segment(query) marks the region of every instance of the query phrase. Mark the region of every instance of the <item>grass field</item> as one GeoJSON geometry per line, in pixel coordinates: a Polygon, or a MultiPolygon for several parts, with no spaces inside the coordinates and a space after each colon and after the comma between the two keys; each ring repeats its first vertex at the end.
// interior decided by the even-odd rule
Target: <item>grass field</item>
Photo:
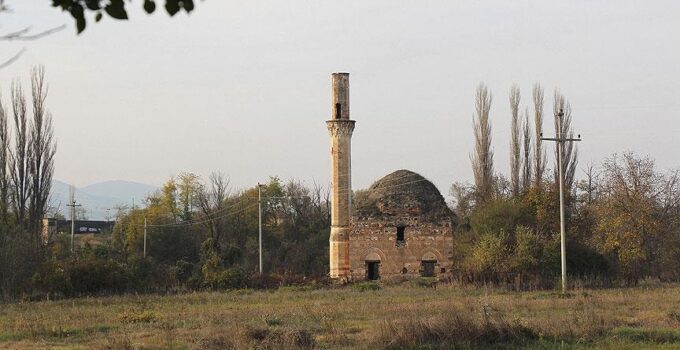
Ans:
{"type": "Polygon", "coordinates": [[[578,290],[565,296],[552,292],[511,292],[440,284],[436,289],[423,287],[411,282],[376,289],[375,285],[364,284],[328,289],[309,287],[288,287],[270,291],[207,292],[168,296],[146,295],[73,299],[58,301],[0,305],[0,348],[19,349],[53,348],[62,349],[212,349],[375,348],[461,348],[634,349],[645,348],[680,349],[680,285],[658,285],[626,289],[578,290]]]}

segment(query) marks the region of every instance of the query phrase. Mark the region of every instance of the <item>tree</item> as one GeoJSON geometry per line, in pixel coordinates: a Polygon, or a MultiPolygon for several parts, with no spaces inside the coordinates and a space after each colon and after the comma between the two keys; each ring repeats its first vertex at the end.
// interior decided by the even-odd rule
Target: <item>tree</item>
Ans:
{"type": "Polygon", "coordinates": [[[470,216],[474,207],[474,187],[468,183],[456,182],[452,184],[449,192],[453,199],[453,203],[455,210],[456,215],[461,218],[466,218],[470,216]]]}
{"type": "Polygon", "coordinates": [[[10,174],[13,187],[12,191],[13,197],[14,212],[16,221],[21,227],[26,227],[26,215],[30,193],[30,148],[28,128],[27,106],[22,87],[19,82],[15,81],[12,85],[11,90],[11,98],[13,110],[14,128],[14,147],[10,154],[11,156],[10,174]]]}
{"type": "MultiPolygon", "coordinates": [[[[573,138],[574,134],[571,126],[572,116],[572,110],[570,105],[563,95],[556,91],[554,95],[554,124],[556,137],[565,138],[573,138]],[[561,123],[561,129],[558,129],[558,115],[561,111],[563,115],[561,123]]],[[[564,186],[566,191],[570,192],[574,182],[576,170],[578,162],[578,150],[574,142],[563,142],[562,162],[564,179],[564,186]]],[[[558,169],[556,160],[554,175],[555,183],[558,183],[558,169]]],[[[555,154],[555,159],[557,159],[558,153],[556,147],[555,154]]]]}
{"type": "Polygon", "coordinates": [[[680,178],[677,170],[664,175],[656,171],[654,162],[651,158],[639,157],[631,153],[626,153],[621,156],[615,155],[606,160],[602,167],[602,180],[595,209],[597,222],[595,229],[594,243],[601,252],[612,257],[621,274],[631,283],[646,275],[659,275],[667,271],[677,271],[680,257],[678,230],[678,216],[680,204],[680,178]]]}
{"type": "Polygon", "coordinates": [[[47,92],[42,68],[35,68],[32,72],[31,112],[29,108],[21,84],[16,80],[11,86],[11,109],[13,124],[11,128],[8,124],[7,112],[0,100],[0,168],[0,242],[0,288],[5,296],[15,295],[24,288],[37,268],[44,260],[41,221],[48,208],[47,203],[52,180],[56,143],[53,139],[51,117],[45,107],[47,92]]]}
{"type": "Polygon", "coordinates": [[[54,170],[54,158],[56,151],[56,144],[54,140],[54,135],[51,115],[46,110],[45,103],[47,95],[47,89],[44,78],[44,71],[43,67],[37,67],[31,72],[32,82],[32,100],[33,118],[30,126],[29,149],[31,160],[29,167],[29,173],[31,180],[31,198],[29,210],[29,219],[32,225],[31,230],[38,230],[40,223],[48,208],[48,203],[54,170]]]}
{"type": "Polygon", "coordinates": [[[491,147],[491,124],[489,118],[489,113],[491,106],[492,97],[487,87],[482,83],[477,87],[475,98],[475,112],[473,116],[473,122],[475,138],[475,152],[472,157],[472,165],[476,190],[477,204],[482,204],[490,200],[494,192],[493,185],[494,181],[493,164],[493,151],[491,147]]]}
{"type": "Polygon", "coordinates": [[[533,90],[534,122],[535,139],[534,156],[534,182],[535,186],[540,186],[542,182],[546,164],[546,156],[543,150],[542,136],[543,124],[543,107],[544,101],[543,94],[543,90],[539,83],[535,83],[533,90]]]}
{"type": "Polygon", "coordinates": [[[516,84],[511,88],[509,100],[511,109],[511,134],[510,149],[511,187],[512,197],[518,197],[520,193],[520,179],[521,157],[521,144],[520,139],[521,129],[519,117],[520,91],[518,86],[516,84]]]}
{"type": "Polygon", "coordinates": [[[525,112],[525,116],[523,126],[523,147],[522,170],[522,191],[525,192],[531,187],[531,139],[529,119],[529,114],[528,109],[525,112]]]}
{"type": "Polygon", "coordinates": [[[221,216],[225,215],[226,200],[229,195],[229,180],[221,173],[211,173],[208,186],[200,185],[197,192],[197,201],[204,218],[202,225],[206,227],[208,231],[208,238],[211,239],[212,248],[219,252],[221,239],[224,232],[223,226],[224,220],[221,220],[221,216]]]}
{"type": "Polygon", "coordinates": [[[10,163],[10,158],[9,149],[10,145],[8,123],[6,112],[2,102],[2,97],[0,94],[0,222],[5,223],[7,222],[7,217],[10,204],[9,201],[10,197],[10,182],[9,175],[7,171],[10,163]]]}
{"type": "Polygon", "coordinates": [[[169,215],[172,223],[177,223],[179,214],[178,202],[177,185],[176,181],[174,177],[172,177],[162,186],[161,191],[160,203],[163,209],[165,214],[169,215]]]}
{"type": "MultiPolygon", "coordinates": [[[[76,23],[78,33],[81,33],[86,27],[86,16],[89,12],[94,14],[94,20],[97,22],[102,19],[104,14],[112,18],[119,20],[128,20],[127,7],[127,3],[123,0],[52,0],[52,6],[59,7],[64,11],[70,13],[76,23]]],[[[181,11],[189,13],[194,9],[194,0],[165,0],[165,10],[171,17],[181,11]]],[[[146,13],[150,14],[155,12],[156,8],[156,0],[143,0],[143,8],[146,13]]]]}
{"type": "Polygon", "coordinates": [[[192,173],[185,172],[180,174],[178,177],[178,182],[177,186],[179,191],[178,195],[179,199],[179,204],[182,210],[181,217],[183,221],[188,221],[193,219],[193,208],[199,189],[199,177],[192,173]]]}

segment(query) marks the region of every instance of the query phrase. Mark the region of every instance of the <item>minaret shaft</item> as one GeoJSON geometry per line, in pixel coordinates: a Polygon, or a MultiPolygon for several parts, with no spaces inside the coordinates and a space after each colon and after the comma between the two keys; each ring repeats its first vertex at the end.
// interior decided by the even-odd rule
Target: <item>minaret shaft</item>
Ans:
{"type": "Polygon", "coordinates": [[[331,221],[330,246],[330,277],[347,280],[350,276],[349,241],[352,190],[351,181],[351,138],[354,128],[355,121],[349,119],[349,73],[333,73],[332,78],[332,118],[326,122],[330,134],[331,152],[331,221]]]}

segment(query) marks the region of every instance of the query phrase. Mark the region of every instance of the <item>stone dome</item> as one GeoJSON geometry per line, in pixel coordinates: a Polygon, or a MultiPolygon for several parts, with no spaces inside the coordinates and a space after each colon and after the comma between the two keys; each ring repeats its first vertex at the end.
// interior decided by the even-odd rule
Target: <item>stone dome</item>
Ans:
{"type": "Polygon", "coordinates": [[[407,215],[414,216],[421,216],[431,219],[453,218],[453,214],[447,205],[444,198],[434,184],[419,174],[408,170],[398,170],[385,176],[374,183],[367,190],[357,191],[354,201],[355,213],[358,217],[373,217],[407,215]]]}

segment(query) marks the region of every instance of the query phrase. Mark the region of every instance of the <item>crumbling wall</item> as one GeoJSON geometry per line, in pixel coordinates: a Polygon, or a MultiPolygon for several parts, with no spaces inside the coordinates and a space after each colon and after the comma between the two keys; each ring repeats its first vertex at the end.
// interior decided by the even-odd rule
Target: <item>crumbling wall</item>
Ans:
{"type": "Polygon", "coordinates": [[[381,278],[397,275],[416,276],[421,275],[421,260],[425,257],[431,258],[436,256],[435,275],[449,274],[452,269],[454,239],[453,234],[453,223],[451,219],[443,219],[436,222],[422,216],[403,215],[377,218],[363,217],[353,217],[351,222],[350,241],[350,266],[352,278],[356,280],[366,279],[366,260],[369,255],[371,260],[380,257],[380,274],[381,278]],[[397,244],[397,229],[400,225],[404,227],[404,244],[397,244]]]}

